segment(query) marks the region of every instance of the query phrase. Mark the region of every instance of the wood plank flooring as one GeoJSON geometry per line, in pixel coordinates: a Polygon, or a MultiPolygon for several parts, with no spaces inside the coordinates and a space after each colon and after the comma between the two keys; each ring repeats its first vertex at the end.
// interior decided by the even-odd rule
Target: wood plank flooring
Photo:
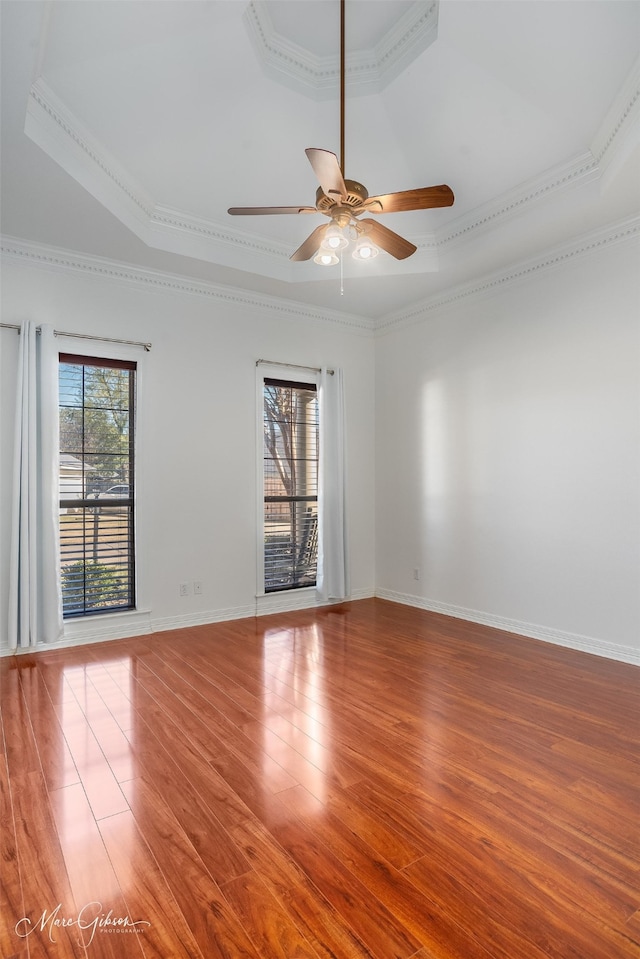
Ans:
{"type": "Polygon", "coordinates": [[[1,954],[4,959],[469,959],[628,959],[640,957],[640,669],[380,600],[366,600],[335,607],[224,623],[121,641],[13,657],[1,661],[2,748],[0,752],[1,954]]]}

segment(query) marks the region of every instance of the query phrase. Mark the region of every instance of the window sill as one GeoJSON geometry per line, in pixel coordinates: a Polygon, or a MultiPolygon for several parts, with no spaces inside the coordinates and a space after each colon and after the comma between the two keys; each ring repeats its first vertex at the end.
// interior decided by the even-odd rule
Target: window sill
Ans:
{"type": "Polygon", "coordinates": [[[151,609],[137,609],[118,612],[106,612],[102,614],[98,613],[65,620],[64,625],[64,644],[90,642],[112,639],[125,638],[132,636],[151,633],[151,609]]]}
{"type": "Polygon", "coordinates": [[[290,588],[284,588],[280,590],[277,590],[257,592],[255,595],[258,600],[270,597],[292,595],[304,593],[312,593],[316,592],[317,587],[313,585],[311,586],[305,586],[290,588]]]}
{"type": "Polygon", "coordinates": [[[322,604],[318,597],[316,587],[302,587],[297,589],[258,594],[256,596],[256,615],[262,615],[311,608],[322,604]]]}

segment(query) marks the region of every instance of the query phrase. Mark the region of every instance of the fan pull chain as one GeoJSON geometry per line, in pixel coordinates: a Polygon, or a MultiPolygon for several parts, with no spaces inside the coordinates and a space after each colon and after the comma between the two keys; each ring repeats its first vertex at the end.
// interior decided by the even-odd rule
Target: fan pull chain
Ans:
{"type": "Polygon", "coordinates": [[[344,251],[340,250],[340,295],[343,296],[344,294],[344,284],[343,261],[343,252],[344,251]]]}

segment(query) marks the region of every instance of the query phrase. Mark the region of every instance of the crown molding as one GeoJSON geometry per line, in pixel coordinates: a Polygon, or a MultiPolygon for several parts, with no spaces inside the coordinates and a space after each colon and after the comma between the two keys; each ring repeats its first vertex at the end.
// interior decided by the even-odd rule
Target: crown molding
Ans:
{"type": "Polygon", "coordinates": [[[281,243],[274,241],[266,241],[262,238],[255,237],[245,231],[239,231],[228,228],[222,228],[214,222],[207,219],[156,204],[149,218],[150,229],[161,234],[183,234],[196,237],[214,244],[235,245],[242,247],[245,252],[258,253],[276,258],[290,255],[290,244],[281,243]]]}
{"type": "Polygon", "coordinates": [[[9,236],[1,236],[0,241],[0,255],[4,261],[22,264],[64,274],[79,274],[144,288],[153,292],[202,297],[256,311],[311,323],[330,323],[348,331],[363,334],[373,334],[375,324],[366,317],[324,309],[317,309],[301,302],[285,300],[266,294],[256,294],[237,288],[195,279],[182,275],[156,271],[105,258],[83,254],[45,245],[32,243],[9,236]]]}
{"type": "MultiPolygon", "coordinates": [[[[350,50],[345,70],[345,84],[350,96],[366,95],[380,92],[437,38],[439,2],[426,3],[422,0],[416,0],[411,7],[378,42],[374,48],[365,50],[350,50]]],[[[278,34],[273,25],[266,0],[253,0],[248,5],[243,16],[244,24],[260,63],[269,77],[319,101],[333,97],[339,83],[340,73],[339,54],[321,57],[278,34]]]]}
{"type": "Polygon", "coordinates": [[[640,141],[640,55],[633,65],[625,81],[612,103],[591,145],[591,151],[603,176],[609,175],[613,171],[626,159],[629,153],[640,141]]]}
{"type": "Polygon", "coordinates": [[[633,216],[619,222],[586,234],[550,249],[544,254],[514,263],[509,267],[470,282],[454,286],[445,292],[418,302],[408,309],[388,315],[377,323],[376,332],[382,334],[395,329],[420,323],[438,311],[459,301],[490,294],[516,283],[617,244],[640,238],[640,216],[633,216]]]}
{"type": "Polygon", "coordinates": [[[288,256],[290,251],[287,246],[224,228],[213,222],[159,205],[74,115],[43,78],[39,76],[30,89],[25,120],[25,133],[86,190],[149,247],[188,256],[230,267],[253,270],[262,275],[290,282],[295,278],[288,256]]]}
{"type": "MultiPolygon", "coordinates": [[[[311,276],[309,264],[291,264],[289,245],[223,226],[211,221],[158,204],[71,112],[41,76],[30,87],[24,132],[149,247],[166,251],[292,283],[308,280],[311,276]]],[[[419,249],[412,263],[412,271],[437,271],[439,255],[477,238],[532,209],[552,195],[572,190],[603,176],[611,177],[640,138],[640,62],[639,58],[608,112],[594,140],[591,150],[528,181],[449,223],[437,232],[413,239],[419,249]]],[[[391,275],[405,269],[389,257],[378,267],[391,275]]]]}
{"type": "Polygon", "coordinates": [[[84,125],[40,75],[30,87],[26,110],[24,133],[103,205],[143,240],[142,232],[148,224],[155,206],[154,201],[124,167],[84,125]]]}
{"type": "MultiPolygon", "coordinates": [[[[158,204],[68,109],[43,78],[39,77],[30,88],[24,132],[84,188],[150,248],[162,250],[292,283],[316,279],[317,269],[313,264],[295,264],[290,261],[291,245],[219,225],[213,221],[158,204]]],[[[439,267],[434,242],[422,242],[413,264],[415,271],[433,272],[439,267]]],[[[391,257],[380,258],[377,270],[392,275],[402,271],[402,267],[391,257]]],[[[358,275],[350,263],[345,270],[345,277],[358,275]]]]}
{"type": "Polygon", "coordinates": [[[475,238],[519,216],[528,209],[555,194],[580,187],[592,181],[601,180],[605,184],[629,155],[630,151],[640,142],[640,56],[636,61],[603,120],[589,149],[582,154],[544,172],[450,222],[438,231],[435,237],[439,250],[452,249],[471,238],[475,238]]]}
{"type": "Polygon", "coordinates": [[[6,236],[0,237],[0,256],[4,260],[61,273],[79,274],[137,286],[154,292],[210,298],[228,304],[312,323],[330,323],[354,333],[383,335],[393,330],[423,322],[435,313],[460,301],[490,295],[501,289],[615,245],[640,238],[640,216],[634,216],[551,249],[544,255],[517,262],[504,270],[486,275],[469,283],[458,284],[435,296],[420,301],[409,308],[376,320],[336,311],[314,309],[303,303],[250,293],[241,289],[192,279],[185,276],[140,268],[106,258],[91,256],[6,236]]]}
{"type": "Polygon", "coordinates": [[[557,192],[569,190],[599,178],[600,172],[596,161],[591,152],[587,152],[563,164],[557,166],[521,184],[486,203],[475,208],[467,214],[454,220],[438,231],[436,239],[439,249],[452,249],[472,236],[475,238],[521,215],[524,211],[557,192]]]}

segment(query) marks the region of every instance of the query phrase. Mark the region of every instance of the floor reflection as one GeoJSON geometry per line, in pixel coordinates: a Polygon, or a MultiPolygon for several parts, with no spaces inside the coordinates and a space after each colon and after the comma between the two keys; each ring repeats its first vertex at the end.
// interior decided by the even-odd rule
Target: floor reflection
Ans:
{"type": "Polygon", "coordinates": [[[275,694],[287,704],[284,710],[281,706],[263,719],[262,743],[265,755],[276,761],[320,801],[326,801],[328,780],[331,770],[331,755],[328,747],[330,727],[330,718],[325,691],[324,656],[322,629],[316,623],[292,629],[265,630],[263,642],[263,678],[266,702],[271,694],[275,694]]]}

